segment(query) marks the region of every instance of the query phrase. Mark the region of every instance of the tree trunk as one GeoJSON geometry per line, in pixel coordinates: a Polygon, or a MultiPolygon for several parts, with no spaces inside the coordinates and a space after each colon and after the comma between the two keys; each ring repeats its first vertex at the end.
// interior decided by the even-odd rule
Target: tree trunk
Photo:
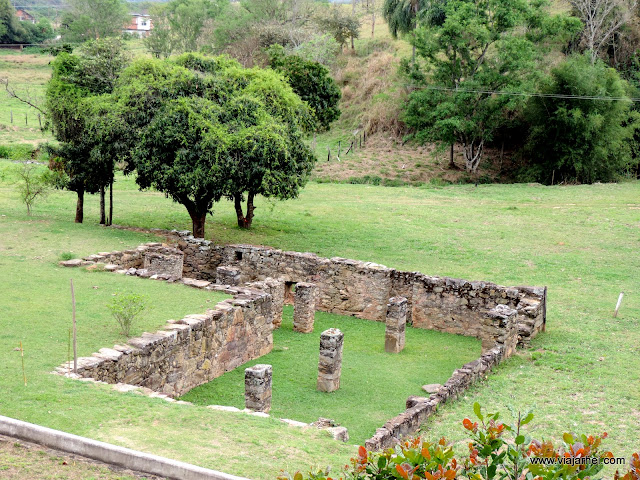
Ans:
{"type": "Polygon", "coordinates": [[[450,148],[449,163],[448,168],[456,170],[457,168],[456,164],[455,166],[454,157],[454,144],[453,142],[450,146],[450,148]]]}
{"type": "Polygon", "coordinates": [[[77,203],[76,208],[75,223],[83,223],[83,215],[84,193],[84,189],[79,189],[77,192],[77,203]]]}
{"type": "Polygon", "coordinates": [[[101,185],[100,190],[100,225],[106,225],[106,221],[105,202],[105,187],[101,185]]]}
{"type": "Polygon", "coordinates": [[[237,217],[238,227],[245,229],[249,229],[251,226],[255,208],[253,203],[254,199],[254,193],[249,192],[247,199],[247,213],[245,217],[242,207],[241,200],[242,199],[241,194],[234,195],[234,203],[237,217]]]}
{"type": "Polygon", "coordinates": [[[192,220],[192,233],[195,238],[204,238],[205,234],[206,212],[204,213],[188,211],[192,220]]]}
{"type": "Polygon", "coordinates": [[[108,225],[110,226],[112,225],[113,215],[113,177],[110,182],[109,189],[109,208],[108,225]]]}
{"type": "Polygon", "coordinates": [[[478,145],[477,151],[475,148],[475,142],[473,139],[470,143],[466,143],[463,145],[464,151],[466,171],[470,173],[476,173],[480,162],[483,150],[484,142],[484,138],[478,145]]]}
{"type": "MultiPolygon", "coordinates": [[[[374,38],[375,30],[375,24],[376,20],[375,9],[374,11],[372,14],[372,20],[371,33],[371,37],[374,38]]],[[[375,6],[373,7],[375,8],[375,6]]]]}

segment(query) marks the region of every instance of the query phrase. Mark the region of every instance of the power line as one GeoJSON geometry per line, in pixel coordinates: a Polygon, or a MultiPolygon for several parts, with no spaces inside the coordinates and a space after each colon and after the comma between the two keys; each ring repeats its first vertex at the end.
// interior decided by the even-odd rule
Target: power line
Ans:
{"type": "Polygon", "coordinates": [[[617,101],[630,101],[636,103],[640,102],[640,98],[634,97],[609,97],[582,95],[539,93],[533,92],[514,92],[490,90],[472,89],[459,88],[435,86],[424,86],[405,84],[405,86],[416,89],[424,89],[442,91],[448,91],[458,93],[475,93],[497,95],[505,95],[530,97],[553,98],[565,99],[588,100],[617,101]]]}

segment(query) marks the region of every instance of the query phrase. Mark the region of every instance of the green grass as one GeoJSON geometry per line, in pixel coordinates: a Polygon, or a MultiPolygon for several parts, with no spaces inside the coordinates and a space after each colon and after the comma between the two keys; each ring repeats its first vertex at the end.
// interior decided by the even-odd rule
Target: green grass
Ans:
{"type": "Polygon", "coordinates": [[[259,363],[273,365],[273,391],[271,415],[281,418],[289,418],[310,423],[321,417],[330,418],[349,429],[350,443],[362,443],[389,419],[402,411],[406,398],[410,395],[425,395],[421,385],[433,383],[443,383],[450,377],[453,370],[479,357],[481,349],[478,339],[431,331],[409,328],[406,333],[407,345],[400,354],[387,354],[384,350],[385,324],[320,312],[316,313],[313,334],[301,334],[293,331],[293,307],[285,307],[282,327],[274,332],[274,351],[191,391],[182,398],[201,405],[220,404],[244,408],[244,369],[259,363]],[[323,393],[316,390],[319,334],[329,328],[339,328],[345,336],[340,390],[332,393],[323,393]]]}
{"type": "MultiPolygon", "coordinates": [[[[249,243],[378,262],[396,268],[511,285],[548,285],[549,293],[547,332],[536,337],[531,347],[505,362],[482,384],[470,389],[459,401],[446,405],[427,423],[427,436],[437,438],[444,434],[464,451],[466,438],[459,421],[470,414],[475,400],[490,410],[536,408],[531,430],[536,436],[557,439],[563,431],[608,432],[607,446],[617,455],[626,456],[639,448],[640,400],[637,333],[640,326],[640,256],[640,182],[583,186],[495,185],[406,188],[388,188],[365,185],[309,184],[297,200],[271,203],[259,198],[252,231],[237,229],[232,203],[217,203],[207,225],[207,237],[219,243],[249,243]],[[620,290],[626,293],[618,318],[611,318],[620,290]]],[[[34,217],[28,218],[9,176],[0,186],[0,270],[4,276],[0,296],[0,391],[0,413],[49,426],[253,478],[272,478],[281,468],[296,469],[310,464],[341,466],[354,451],[319,434],[282,426],[276,421],[210,411],[201,407],[182,407],[50,376],[47,372],[65,360],[69,316],[68,281],[72,274],[89,307],[100,291],[120,286],[103,282],[121,281],[137,286],[137,279],[59,269],[53,264],[65,251],[78,255],[133,246],[149,238],[139,234],[97,227],[98,198],[87,196],[84,226],[73,224],[75,194],[58,191],[34,207],[34,217]],[[19,358],[13,350],[19,340],[25,341],[28,387],[23,387],[19,358]]],[[[190,228],[187,210],[156,192],[138,193],[131,178],[117,177],[114,222],[138,227],[190,228]]],[[[113,335],[109,340],[87,337],[79,343],[82,356],[119,338],[104,309],[87,335],[113,335]]],[[[143,287],[169,289],[177,286],[145,282],[143,287]]],[[[193,312],[196,301],[177,314],[193,312]]],[[[0,162],[0,169],[15,168],[10,162],[0,162]]],[[[166,312],[159,322],[174,314],[166,312]]]]}

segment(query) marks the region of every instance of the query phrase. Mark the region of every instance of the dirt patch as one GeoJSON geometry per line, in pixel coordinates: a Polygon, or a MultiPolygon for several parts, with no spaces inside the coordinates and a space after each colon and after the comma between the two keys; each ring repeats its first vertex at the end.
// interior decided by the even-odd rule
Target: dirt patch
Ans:
{"type": "Polygon", "coordinates": [[[80,480],[90,478],[97,480],[134,480],[138,479],[163,480],[163,478],[151,475],[146,475],[129,470],[116,467],[79,456],[58,451],[27,442],[0,435],[0,477],[4,480],[21,480],[25,479],[38,480],[43,480],[64,478],[68,480],[80,480]]]}
{"type": "Polygon", "coordinates": [[[341,153],[338,161],[338,145],[332,146],[331,160],[327,161],[326,156],[318,161],[314,174],[317,179],[327,181],[344,181],[356,183],[364,183],[385,184],[385,181],[394,181],[403,184],[417,185],[427,183],[444,184],[473,182],[477,178],[484,182],[489,181],[494,182],[499,181],[509,162],[509,156],[505,153],[501,167],[500,150],[487,149],[477,175],[470,175],[464,169],[463,149],[457,145],[454,149],[454,161],[457,169],[449,168],[449,150],[443,151],[432,144],[422,146],[411,144],[405,144],[390,135],[375,135],[367,138],[366,144],[361,148],[359,147],[360,137],[356,139],[357,145],[354,151],[346,153],[351,143],[342,142],[341,153]]]}

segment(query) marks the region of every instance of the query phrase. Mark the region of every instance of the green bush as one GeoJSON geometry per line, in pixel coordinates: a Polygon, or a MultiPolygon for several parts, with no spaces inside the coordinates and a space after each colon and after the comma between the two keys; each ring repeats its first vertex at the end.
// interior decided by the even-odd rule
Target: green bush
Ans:
{"type": "MultiPolygon", "coordinates": [[[[565,432],[561,445],[555,445],[550,441],[539,441],[531,438],[523,429],[534,417],[533,413],[514,414],[514,423],[510,425],[499,421],[500,413],[483,413],[479,403],[474,403],[474,411],[477,421],[465,418],[462,423],[471,440],[468,444],[469,455],[461,460],[457,459],[453,450],[444,437],[434,442],[425,441],[420,437],[411,438],[381,452],[370,452],[364,446],[359,447],[357,456],[351,459],[350,465],[346,465],[340,479],[355,480],[557,480],[597,479],[606,462],[614,457],[611,451],[602,450],[601,443],[607,436],[606,432],[598,436],[576,435],[565,432]]],[[[616,472],[614,480],[640,480],[640,454],[633,453],[628,471],[623,474],[616,472]]],[[[310,471],[306,478],[310,480],[332,480],[328,471],[310,471]]],[[[304,480],[304,476],[299,472],[292,476],[284,472],[277,480],[304,480]]]]}
{"type": "Polygon", "coordinates": [[[112,315],[119,325],[121,329],[121,334],[128,337],[130,335],[131,329],[136,318],[147,308],[146,301],[146,297],[132,293],[120,294],[116,293],[111,301],[107,306],[111,312],[112,315]]]}

